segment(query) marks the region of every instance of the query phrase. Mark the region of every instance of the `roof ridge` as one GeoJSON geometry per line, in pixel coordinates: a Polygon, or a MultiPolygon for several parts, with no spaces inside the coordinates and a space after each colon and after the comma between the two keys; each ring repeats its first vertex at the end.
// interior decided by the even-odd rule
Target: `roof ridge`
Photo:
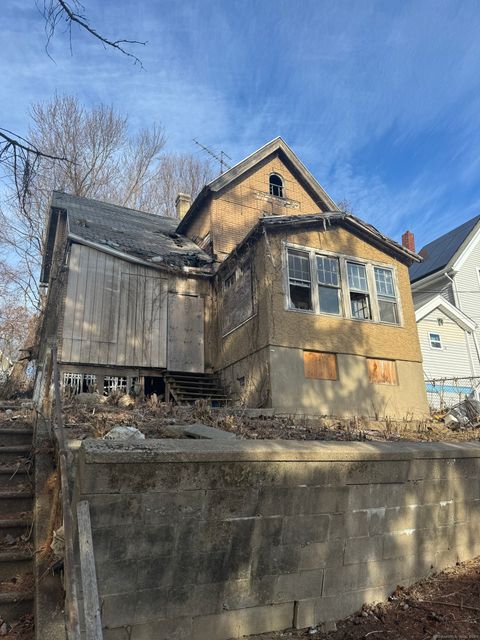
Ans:
{"type": "Polygon", "coordinates": [[[452,234],[468,224],[472,224],[475,221],[480,221],[480,214],[479,214],[467,220],[439,236],[438,236],[426,244],[421,247],[420,251],[434,243],[452,234]]]}
{"type": "Polygon", "coordinates": [[[127,210],[127,211],[152,216],[158,219],[167,220],[171,220],[175,221],[179,219],[172,216],[166,216],[154,213],[117,204],[103,200],[99,200],[95,198],[86,197],[57,190],[53,190],[53,193],[62,195],[66,196],[70,198],[80,199],[88,202],[92,202],[117,208],[127,210]]]}

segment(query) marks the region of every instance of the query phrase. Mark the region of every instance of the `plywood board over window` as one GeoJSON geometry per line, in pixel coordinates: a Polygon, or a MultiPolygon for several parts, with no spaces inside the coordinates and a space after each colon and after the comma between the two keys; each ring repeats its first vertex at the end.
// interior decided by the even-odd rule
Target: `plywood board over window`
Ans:
{"type": "Polygon", "coordinates": [[[397,383],[396,361],[390,360],[367,358],[367,363],[369,382],[375,384],[396,385],[397,383]]]}
{"type": "Polygon", "coordinates": [[[305,378],[313,379],[332,380],[338,380],[337,360],[335,354],[331,353],[304,351],[304,372],[305,378]]]}

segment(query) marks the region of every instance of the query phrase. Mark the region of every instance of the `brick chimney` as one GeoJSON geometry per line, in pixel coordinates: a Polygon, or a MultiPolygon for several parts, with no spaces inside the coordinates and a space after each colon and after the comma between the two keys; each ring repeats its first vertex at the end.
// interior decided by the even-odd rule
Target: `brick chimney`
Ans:
{"type": "Polygon", "coordinates": [[[181,220],[185,215],[190,207],[192,199],[190,194],[180,193],[177,196],[175,203],[176,213],[177,217],[181,220]]]}
{"type": "Polygon", "coordinates": [[[407,230],[402,236],[402,246],[409,250],[413,252],[415,252],[415,242],[414,235],[411,231],[407,230]]]}

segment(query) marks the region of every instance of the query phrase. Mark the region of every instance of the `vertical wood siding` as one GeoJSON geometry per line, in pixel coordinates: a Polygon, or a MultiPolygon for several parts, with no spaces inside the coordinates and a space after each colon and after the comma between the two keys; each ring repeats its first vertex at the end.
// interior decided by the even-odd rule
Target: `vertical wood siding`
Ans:
{"type": "Polygon", "coordinates": [[[204,368],[204,299],[196,296],[171,293],[169,297],[168,308],[168,369],[172,371],[203,372],[204,368]]]}
{"type": "Polygon", "coordinates": [[[118,259],[91,248],[73,243],[70,256],[65,308],[62,357],[64,361],[108,365],[143,367],[166,367],[166,354],[167,302],[168,280],[153,270],[118,259]]]}

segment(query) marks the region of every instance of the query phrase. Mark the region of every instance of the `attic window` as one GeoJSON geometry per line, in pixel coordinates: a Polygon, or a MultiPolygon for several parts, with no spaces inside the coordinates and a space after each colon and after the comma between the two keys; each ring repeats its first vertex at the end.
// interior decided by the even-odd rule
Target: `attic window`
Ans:
{"type": "Polygon", "coordinates": [[[271,174],[269,180],[269,189],[270,195],[283,198],[284,196],[284,190],[283,179],[277,174],[271,174]]]}

